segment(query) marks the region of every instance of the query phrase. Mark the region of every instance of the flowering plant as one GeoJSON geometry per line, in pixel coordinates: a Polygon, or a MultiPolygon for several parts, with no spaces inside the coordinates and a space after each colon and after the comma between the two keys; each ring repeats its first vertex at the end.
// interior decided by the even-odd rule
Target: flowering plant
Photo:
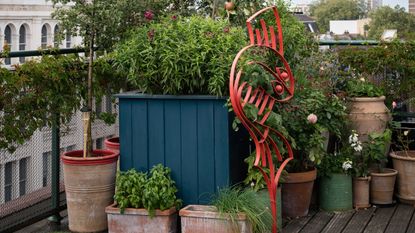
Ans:
{"type": "Polygon", "coordinates": [[[355,168],[354,161],[350,158],[352,158],[352,156],[346,153],[342,153],[334,152],[336,153],[326,155],[323,159],[321,163],[318,167],[319,176],[325,176],[329,177],[331,174],[336,173],[350,174],[353,172],[354,166],[355,168]]]}
{"type": "Polygon", "coordinates": [[[346,76],[342,78],[344,79],[339,80],[338,87],[341,91],[345,92],[345,94],[349,97],[379,97],[384,95],[384,91],[373,83],[370,80],[360,76],[360,77],[352,73],[350,76],[346,76]]]}
{"type": "Polygon", "coordinates": [[[410,146],[410,145],[415,141],[411,139],[411,129],[400,128],[397,130],[396,137],[396,141],[394,142],[394,146],[397,150],[404,151],[406,156],[410,157],[409,156],[410,146]]]}

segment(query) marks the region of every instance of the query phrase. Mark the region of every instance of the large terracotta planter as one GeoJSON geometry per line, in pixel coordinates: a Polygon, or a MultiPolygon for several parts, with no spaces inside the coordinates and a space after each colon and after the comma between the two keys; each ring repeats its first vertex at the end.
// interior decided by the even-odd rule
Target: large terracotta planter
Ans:
{"type": "Polygon", "coordinates": [[[381,96],[382,97],[360,97],[350,98],[349,103],[349,118],[351,123],[352,129],[356,130],[359,135],[359,139],[362,141],[366,141],[368,137],[368,134],[374,132],[381,133],[385,130],[387,123],[390,119],[390,114],[389,110],[384,103],[385,97],[381,96]]]}
{"type": "Polygon", "coordinates": [[[104,143],[105,145],[105,149],[113,151],[119,153],[120,149],[120,142],[119,137],[115,137],[111,138],[105,139],[104,143]]]}
{"type": "Polygon", "coordinates": [[[189,205],[184,208],[180,210],[179,214],[181,218],[181,225],[182,233],[232,233],[236,232],[245,233],[252,233],[252,227],[245,214],[240,213],[235,221],[237,225],[235,226],[231,221],[226,215],[220,215],[214,206],[196,205],[189,205]]]}
{"type": "Polygon", "coordinates": [[[369,200],[370,194],[370,183],[371,177],[369,176],[367,177],[359,177],[353,178],[353,205],[355,209],[369,208],[371,205],[369,200]]]}
{"type": "Polygon", "coordinates": [[[157,210],[155,212],[155,216],[150,218],[148,211],[144,209],[126,208],[123,214],[120,213],[120,209],[118,209],[115,203],[110,206],[106,207],[105,211],[108,217],[108,233],[127,233],[131,232],[138,233],[173,233],[177,232],[177,212],[175,207],[163,211],[157,210]]]}
{"type": "Polygon", "coordinates": [[[313,188],[314,183],[317,173],[317,169],[312,170],[307,172],[295,173],[289,173],[282,184],[282,215],[286,217],[290,217],[305,216],[308,214],[313,188]]]}
{"type": "Polygon", "coordinates": [[[61,157],[63,164],[64,181],[65,187],[68,213],[69,229],[75,232],[99,232],[107,229],[107,217],[105,213],[105,207],[111,204],[113,200],[117,162],[119,154],[112,151],[104,150],[94,150],[93,153],[100,156],[94,157],[89,157],[84,159],[82,150],[65,152],[61,157]]]}
{"type": "Polygon", "coordinates": [[[401,202],[409,204],[415,204],[415,151],[408,151],[407,153],[403,151],[398,151],[390,153],[393,161],[393,167],[398,171],[397,180],[397,192],[398,190],[397,196],[401,202]]]}
{"type": "Polygon", "coordinates": [[[371,177],[370,188],[370,195],[371,203],[374,204],[392,204],[393,202],[393,198],[394,188],[396,177],[398,173],[395,169],[384,168],[382,172],[372,172],[370,173],[371,177]]]}
{"type": "Polygon", "coordinates": [[[333,174],[329,177],[321,177],[319,185],[319,200],[320,208],[327,211],[343,211],[352,209],[353,205],[352,184],[352,179],[350,175],[344,174],[333,174]]]}

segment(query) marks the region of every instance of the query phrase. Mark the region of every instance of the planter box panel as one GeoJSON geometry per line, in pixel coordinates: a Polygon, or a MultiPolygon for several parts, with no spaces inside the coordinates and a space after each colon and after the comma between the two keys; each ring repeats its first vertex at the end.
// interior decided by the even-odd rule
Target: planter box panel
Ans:
{"type": "Polygon", "coordinates": [[[247,133],[242,130],[236,132],[230,127],[234,117],[225,106],[226,100],[206,97],[193,99],[189,98],[158,97],[153,99],[149,96],[142,96],[138,98],[120,96],[120,113],[121,166],[121,170],[127,170],[132,167],[142,171],[148,171],[154,165],[160,163],[172,169],[172,178],[176,181],[179,191],[179,196],[183,199],[185,204],[203,204],[208,203],[211,195],[219,188],[241,181],[246,174],[246,166],[242,160],[249,154],[249,143],[247,133]]]}

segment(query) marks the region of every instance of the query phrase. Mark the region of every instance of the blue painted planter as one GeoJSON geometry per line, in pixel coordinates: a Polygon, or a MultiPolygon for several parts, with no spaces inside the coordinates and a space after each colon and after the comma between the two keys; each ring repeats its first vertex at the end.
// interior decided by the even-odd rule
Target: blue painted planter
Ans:
{"type": "Polygon", "coordinates": [[[172,169],[172,176],[179,190],[179,195],[183,200],[185,204],[205,204],[209,202],[212,194],[219,188],[239,182],[246,176],[246,166],[242,160],[249,154],[249,142],[247,133],[241,130],[236,133],[232,128],[233,114],[229,113],[226,104],[226,98],[211,96],[182,96],[148,95],[133,93],[118,94],[119,101],[120,147],[120,170],[126,170],[133,168],[143,171],[148,171],[154,165],[160,163],[172,169]]]}

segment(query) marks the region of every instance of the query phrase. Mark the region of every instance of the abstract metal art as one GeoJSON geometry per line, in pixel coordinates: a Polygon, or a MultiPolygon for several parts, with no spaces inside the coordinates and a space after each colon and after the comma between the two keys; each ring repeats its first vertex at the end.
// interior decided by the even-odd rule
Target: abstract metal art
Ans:
{"type": "Polygon", "coordinates": [[[278,12],[275,6],[261,9],[247,20],[247,26],[250,40],[250,44],[239,51],[234,60],[231,68],[229,85],[231,102],[234,111],[239,120],[248,131],[255,145],[256,153],[256,157],[254,163],[254,167],[260,171],[263,176],[268,188],[273,219],[273,224],[272,229],[273,233],[277,233],[277,216],[276,197],[277,185],[282,171],[289,161],[293,159],[293,155],[291,147],[289,143],[281,133],[267,125],[267,120],[275,104],[286,102],[292,98],[294,93],[294,78],[287,62],[284,58],[283,41],[281,24],[278,12]],[[272,78],[268,84],[270,88],[264,88],[263,86],[254,84],[253,80],[244,80],[244,68],[251,66],[258,66],[272,78]],[[265,62],[252,60],[246,62],[246,66],[242,67],[240,63],[244,63],[246,61],[242,57],[254,49],[258,48],[266,50],[277,62],[274,62],[270,65],[265,62]],[[265,13],[273,13],[275,20],[278,37],[276,37],[274,26],[267,27],[264,18],[265,13]],[[258,117],[255,119],[249,119],[244,108],[248,104],[256,108],[258,117]],[[279,167],[275,167],[273,156],[277,159],[279,167]],[[261,29],[254,29],[257,24],[261,29]],[[283,153],[281,150],[281,144],[284,148],[283,153]],[[266,172],[269,168],[269,174],[266,172]]]}

